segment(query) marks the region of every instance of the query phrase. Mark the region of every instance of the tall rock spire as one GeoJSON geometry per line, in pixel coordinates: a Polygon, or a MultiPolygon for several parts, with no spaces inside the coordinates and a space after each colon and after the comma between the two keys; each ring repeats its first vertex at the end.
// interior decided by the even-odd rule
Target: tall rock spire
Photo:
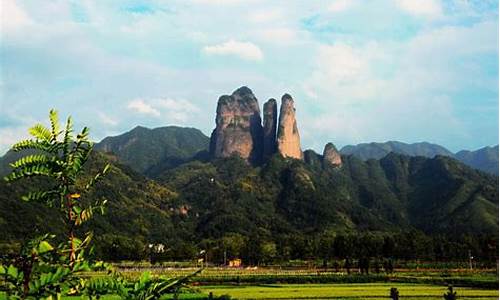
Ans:
{"type": "Polygon", "coordinates": [[[299,133],[295,116],[294,100],[292,98],[289,94],[284,94],[281,100],[281,105],[279,119],[279,124],[277,136],[277,148],[279,153],[284,157],[289,157],[297,159],[302,159],[303,155],[301,150],[299,133]]]}
{"type": "Polygon", "coordinates": [[[251,90],[247,87],[242,87],[234,91],[231,96],[225,95],[220,97],[218,101],[216,120],[216,127],[212,133],[210,144],[210,152],[211,156],[217,158],[224,157],[228,157],[232,155],[238,155],[242,158],[254,164],[260,163],[262,159],[262,151],[263,129],[261,123],[260,111],[258,101],[251,90]]]}
{"type": "Polygon", "coordinates": [[[263,127],[264,133],[263,152],[263,156],[265,160],[272,156],[276,151],[276,141],[277,119],[277,103],[275,99],[271,98],[264,104],[263,109],[263,127]]]}
{"type": "Polygon", "coordinates": [[[326,166],[340,167],[342,164],[341,156],[335,146],[331,143],[327,143],[325,146],[323,153],[323,165],[326,166]]]}

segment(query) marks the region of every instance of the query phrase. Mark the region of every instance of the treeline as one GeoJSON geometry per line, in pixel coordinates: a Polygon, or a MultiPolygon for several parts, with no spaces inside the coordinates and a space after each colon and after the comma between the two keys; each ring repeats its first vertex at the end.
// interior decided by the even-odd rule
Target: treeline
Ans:
{"type": "Polygon", "coordinates": [[[280,236],[273,240],[261,239],[257,234],[248,236],[232,233],[226,235],[219,239],[205,239],[198,242],[182,240],[170,240],[163,243],[150,244],[137,238],[108,235],[98,238],[96,253],[101,258],[111,261],[134,260],[150,260],[154,263],[164,261],[196,260],[201,259],[217,265],[223,265],[229,261],[237,258],[241,259],[244,265],[282,264],[292,260],[308,260],[323,261],[325,265],[333,261],[344,261],[348,259],[355,261],[366,259],[383,262],[388,259],[402,261],[412,261],[416,260],[444,262],[469,262],[471,258],[475,264],[488,265],[494,266],[498,258],[498,237],[485,235],[429,236],[417,231],[408,231],[399,233],[328,233],[305,235],[300,234],[280,236]]]}

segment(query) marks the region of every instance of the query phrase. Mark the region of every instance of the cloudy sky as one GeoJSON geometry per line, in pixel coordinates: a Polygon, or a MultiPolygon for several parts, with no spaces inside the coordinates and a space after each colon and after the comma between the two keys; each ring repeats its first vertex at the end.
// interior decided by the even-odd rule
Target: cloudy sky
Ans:
{"type": "Polygon", "coordinates": [[[1,0],[0,79],[0,153],[5,152],[12,143],[25,136],[27,128],[35,122],[46,120],[50,108],[57,108],[63,116],[71,114],[78,126],[89,125],[95,140],[127,131],[138,125],[153,127],[177,125],[200,128],[207,136],[214,126],[216,102],[220,95],[229,93],[243,85],[250,87],[262,103],[270,97],[278,98],[289,92],[296,100],[297,116],[303,147],[319,150],[330,140],[338,146],[363,142],[397,140],[408,142],[428,141],[441,144],[453,151],[478,148],[498,143],[498,1],[478,0],[375,0],[283,1],[237,0],[107,1],[89,0],[73,1],[1,0]]]}

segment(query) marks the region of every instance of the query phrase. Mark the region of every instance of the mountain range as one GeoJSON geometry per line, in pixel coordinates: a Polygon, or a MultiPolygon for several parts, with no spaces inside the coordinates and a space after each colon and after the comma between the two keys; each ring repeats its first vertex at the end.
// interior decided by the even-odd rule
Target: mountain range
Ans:
{"type": "Polygon", "coordinates": [[[348,155],[353,155],[364,160],[373,159],[380,159],[392,152],[412,156],[422,156],[431,158],[437,155],[452,157],[472,167],[489,173],[498,175],[499,165],[498,155],[499,151],[499,146],[489,146],[473,151],[464,150],[454,153],[442,146],[435,144],[424,142],[408,144],[396,141],[390,141],[382,143],[364,143],[356,145],[351,145],[345,146],[339,151],[343,154],[348,155]]]}
{"type": "MultiPolygon", "coordinates": [[[[218,103],[215,128],[210,138],[197,129],[171,126],[152,129],[140,127],[118,136],[105,138],[98,143],[87,167],[90,173],[110,162],[113,169],[93,191],[87,200],[105,198],[109,200],[108,214],[97,216],[90,226],[100,241],[101,253],[121,251],[120,259],[134,259],[130,255],[151,241],[175,245],[178,253],[193,253],[194,245],[235,235],[248,237],[257,236],[264,241],[271,241],[277,245],[287,245],[285,238],[307,237],[330,232],[397,232],[415,230],[428,235],[498,235],[498,209],[499,189],[497,176],[472,168],[468,164],[494,171],[491,161],[498,163],[498,147],[474,152],[461,151],[455,155],[439,145],[420,143],[411,145],[395,142],[344,147],[339,152],[332,143],[326,144],[322,155],[311,150],[301,151],[299,130],[291,95],[284,94],[278,119],[277,101],[271,98],[264,106],[264,120],[263,125],[257,100],[249,88],[240,88],[230,95],[220,96],[218,103]]],[[[17,242],[37,232],[61,231],[56,214],[36,203],[18,201],[21,192],[30,187],[30,183],[10,184],[0,181],[0,244],[17,242]]],[[[0,161],[0,176],[9,172],[8,164],[19,157],[20,153],[8,152],[0,161]]]]}
{"type": "Polygon", "coordinates": [[[135,170],[145,175],[152,177],[161,170],[175,167],[193,158],[193,157],[202,155],[208,151],[209,139],[200,130],[192,128],[186,128],[171,126],[153,129],[138,126],[130,131],[121,135],[113,137],[107,137],[95,145],[95,149],[105,152],[113,153],[122,163],[130,166],[135,170]]]}
{"type": "MultiPolygon", "coordinates": [[[[161,169],[175,167],[194,157],[207,158],[210,139],[197,129],[172,126],[150,129],[139,126],[130,131],[115,137],[107,137],[95,145],[95,149],[107,152],[112,152],[124,163],[130,166],[135,170],[153,178],[161,169]],[[149,146],[147,141],[153,141],[158,142],[157,146],[149,146]],[[158,147],[162,142],[165,147],[158,147]],[[179,145],[179,139],[183,144],[179,145]]],[[[396,141],[390,141],[382,143],[366,143],[345,146],[338,152],[346,156],[351,155],[363,160],[374,159],[379,160],[392,152],[409,156],[419,156],[432,158],[438,155],[453,158],[471,167],[491,174],[498,175],[498,164],[499,145],[489,146],[473,151],[464,150],[454,153],[442,146],[426,142],[408,144],[396,141]]]]}

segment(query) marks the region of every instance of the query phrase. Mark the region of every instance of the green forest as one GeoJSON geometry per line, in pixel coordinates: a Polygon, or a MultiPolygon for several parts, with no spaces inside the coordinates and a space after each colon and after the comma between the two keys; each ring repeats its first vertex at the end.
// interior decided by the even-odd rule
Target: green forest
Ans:
{"type": "MultiPolygon", "coordinates": [[[[278,153],[261,166],[252,166],[238,157],[211,160],[206,156],[207,139],[196,129],[173,127],[158,128],[154,130],[139,127],[109,144],[97,144],[84,170],[84,178],[110,164],[108,173],[82,200],[90,203],[107,200],[106,214],[94,216],[93,220],[81,228],[82,232],[93,230],[96,256],[109,261],[134,260],[197,260],[200,251],[206,250],[209,261],[219,265],[232,258],[241,258],[246,265],[278,263],[296,259],[316,259],[324,262],[359,258],[445,261],[467,261],[470,253],[479,261],[492,264],[496,261],[498,238],[498,178],[471,168],[450,157],[438,156],[434,158],[412,157],[392,153],[380,159],[363,161],[353,156],[343,156],[343,166],[337,169],[323,164],[321,156],[310,150],[305,152],[304,161],[282,158],[278,153]],[[166,246],[160,254],[149,249],[150,244],[166,246]],[[136,142],[124,152],[119,151],[132,137],[136,142]]],[[[21,194],[33,187],[33,180],[12,183],[0,182],[0,226],[2,251],[14,251],[27,239],[45,232],[63,233],[64,229],[56,212],[38,203],[20,201],[21,194]]],[[[2,173],[8,172],[8,164],[25,152],[9,152],[2,159],[2,173]]],[[[45,180],[38,180],[39,185],[50,184],[45,180]]]]}

